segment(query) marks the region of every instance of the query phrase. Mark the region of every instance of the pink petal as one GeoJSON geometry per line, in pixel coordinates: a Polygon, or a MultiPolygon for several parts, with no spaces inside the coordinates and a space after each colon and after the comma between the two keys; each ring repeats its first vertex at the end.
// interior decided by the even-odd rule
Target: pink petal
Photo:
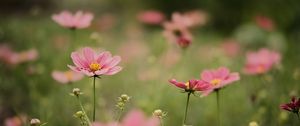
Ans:
{"type": "Polygon", "coordinates": [[[52,74],[51,74],[54,79],[59,82],[63,84],[64,84],[68,83],[68,79],[66,77],[63,72],[55,71],[53,71],[52,74]]]}
{"type": "Polygon", "coordinates": [[[169,81],[169,82],[178,87],[184,89],[186,89],[188,87],[184,84],[186,83],[176,81],[176,79],[172,79],[170,80],[169,81]]]}
{"type": "Polygon", "coordinates": [[[204,70],[201,74],[201,79],[207,82],[209,82],[214,79],[213,74],[212,72],[208,70],[204,70]]]}
{"type": "Polygon", "coordinates": [[[91,48],[87,47],[86,46],[83,50],[83,55],[86,60],[88,64],[90,64],[94,61],[94,57],[95,53],[91,48]]]}
{"type": "Polygon", "coordinates": [[[143,126],[143,125],[145,118],[143,112],[139,110],[133,110],[129,112],[124,118],[122,122],[123,125],[121,126],[143,126]]]}
{"type": "Polygon", "coordinates": [[[239,73],[232,73],[227,77],[229,78],[226,78],[223,82],[224,85],[231,83],[235,81],[240,80],[240,78],[239,73]]]}
{"type": "Polygon", "coordinates": [[[121,71],[122,69],[122,67],[118,66],[114,66],[116,67],[111,68],[105,73],[103,74],[108,75],[113,75],[121,71]]]}
{"type": "Polygon", "coordinates": [[[89,66],[87,65],[89,65],[86,61],[82,60],[78,52],[73,52],[71,53],[71,57],[72,59],[74,64],[78,67],[88,68],[89,66]]]}
{"type": "Polygon", "coordinates": [[[215,74],[215,78],[221,79],[225,79],[229,74],[231,72],[227,69],[229,68],[224,67],[220,67],[216,72],[215,74]]]}
{"type": "Polygon", "coordinates": [[[101,75],[106,73],[110,70],[108,69],[99,69],[101,70],[95,71],[96,76],[97,75],[101,75]]]}
{"type": "Polygon", "coordinates": [[[97,59],[97,62],[100,64],[105,64],[109,59],[110,61],[111,55],[111,53],[107,51],[105,52],[100,53],[97,59]]]}
{"type": "Polygon", "coordinates": [[[105,66],[102,67],[108,67],[108,68],[116,66],[121,60],[121,57],[119,56],[115,56],[113,57],[112,57],[111,61],[110,61],[103,65],[105,66]]]}

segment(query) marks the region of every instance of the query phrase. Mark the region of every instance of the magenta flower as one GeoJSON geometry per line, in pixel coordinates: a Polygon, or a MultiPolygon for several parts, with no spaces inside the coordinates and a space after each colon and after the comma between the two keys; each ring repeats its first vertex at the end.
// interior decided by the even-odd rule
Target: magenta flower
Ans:
{"type": "Polygon", "coordinates": [[[121,60],[120,56],[114,56],[112,57],[111,53],[106,51],[99,54],[95,53],[91,48],[87,47],[86,47],[82,49],[82,55],[80,55],[80,52],[72,52],[71,57],[75,66],[68,65],[68,67],[72,69],[73,71],[80,72],[88,76],[94,76],[109,75],[113,75],[117,73],[122,70],[122,67],[116,65],[121,61],[121,60]]]}
{"type": "Polygon", "coordinates": [[[141,110],[131,110],[124,118],[119,124],[115,122],[109,123],[106,124],[97,122],[92,124],[92,126],[159,126],[160,124],[159,119],[154,117],[147,118],[141,110]]]}
{"type": "Polygon", "coordinates": [[[59,82],[63,84],[65,84],[75,82],[81,80],[83,77],[83,75],[78,73],[79,72],[70,71],[72,70],[64,71],[56,71],[56,70],[52,72],[52,75],[53,79],[54,79],[59,82]]]}
{"type": "Polygon", "coordinates": [[[67,28],[72,29],[80,29],[84,28],[89,27],[93,18],[93,14],[88,12],[78,11],[73,15],[71,12],[67,11],[64,11],[58,14],[54,14],[52,17],[53,20],[60,25],[67,28]]]}
{"type": "Polygon", "coordinates": [[[185,92],[203,91],[208,90],[212,87],[207,83],[203,82],[205,81],[199,80],[189,80],[189,81],[185,83],[183,82],[179,82],[174,79],[169,80],[170,83],[180,88],[185,90],[185,92]]]}
{"type": "Polygon", "coordinates": [[[281,55],[277,52],[269,50],[265,48],[261,48],[258,52],[248,52],[246,58],[246,64],[244,68],[244,72],[247,74],[262,74],[268,72],[274,65],[279,64],[279,63],[281,59],[281,55]]]}
{"type": "Polygon", "coordinates": [[[165,18],[163,13],[160,12],[155,10],[149,10],[139,13],[137,17],[139,21],[146,24],[157,25],[161,23],[164,19],[165,18]]]}
{"type": "Polygon", "coordinates": [[[224,67],[221,67],[215,70],[204,70],[201,74],[201,79],[205,82],[211,85],[213,87],[209,90],[204,91],[203,95],[201,96],[206,96],[212,92],[216,90],[218,90],[222,88],[227,85],[231,84],[231,83],[240,79],[239,73],[235,72],[234,73],[230,73],[230,70],[228,68],[224,67]]]}
{"type": "Polygon", "coordinates": [[[280,108],[284,110],[286,110],[290,112],[294,113],[298,115],[300,111],[300,99],[299,97],[297,101],[296,97],[292,97],[291,100],[291,102],[289,103],[284,104],[280,105],[280,108]]]}

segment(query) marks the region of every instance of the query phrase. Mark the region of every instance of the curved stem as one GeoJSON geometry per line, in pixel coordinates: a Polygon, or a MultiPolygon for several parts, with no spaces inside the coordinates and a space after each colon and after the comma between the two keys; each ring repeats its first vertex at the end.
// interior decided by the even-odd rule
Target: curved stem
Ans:
{"type": "Polygon", "coordinates": [[[93,79],[93,122],[95,122],[95,118],[96,108],[96,87],[95,86],[96,76],[94,76],[93,79]]]}
{"type": "Polygon", "coordinates": [[[81,110],[84,114],[87,121],[89,125],[90,126],[91,126],[91,122],[90,122],[89,118],[86,113],[81,102],[79,98],[79,96],[77,96],[77,99],[80,106],[81,110]]]}
{"type": "Polygon", "coordinates": [[[220,107],[219,94],[219,90],[216,90],[217,101],[217,105],[218,117],[218,126],[221,126],[221,122],[220,111],[220,107]]]}
{"type": "Polygon", "coordinates": [[[186,122],[186,120],[188,112],[189,101],[191,93],[190,91],[187,96],[186,106],[184,115],[183,126],[185,126],[186,122]]]}

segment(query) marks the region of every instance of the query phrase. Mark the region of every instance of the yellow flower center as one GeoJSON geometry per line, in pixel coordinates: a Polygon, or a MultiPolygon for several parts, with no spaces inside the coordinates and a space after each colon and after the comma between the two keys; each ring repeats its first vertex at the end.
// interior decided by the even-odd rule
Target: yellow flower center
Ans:
{"type": "Polygon", "coordinates": [[[67,79],[70,80],[73,78],[73,73],[71,71],[67,71],[64,73],[67,79]]]}
{"type": "Polygon", "coordinates": [[[101,69],[102,66],[98,63],[91,63],[89,66],[91,71],[93,71],[93,72],[101,69]]]}
{"type": "Polygon", "coordinates": [[[189,82],[186,82],[185,84],[188,90],[189,88],[190,90],[190,86],[189,82]]]}
{"type": "Polygon", "coordinates": [[[221,83],[221,80],[219,79],[214,79],[209,82],[214,86],[215,86],[221,83]]]}

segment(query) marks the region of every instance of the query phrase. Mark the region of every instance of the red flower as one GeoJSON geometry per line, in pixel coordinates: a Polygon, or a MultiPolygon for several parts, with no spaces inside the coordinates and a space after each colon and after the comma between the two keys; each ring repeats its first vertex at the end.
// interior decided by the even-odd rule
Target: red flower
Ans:
{"type": "Polygon", "coordinates": [[[297,101],[296,97],[292,97],[291,102],[289,103],[284,104],[280,105],[280,108],[284,110],[286,110],[292,112],[296,114],[299,114],[300,104],[300,99],[299,97],[297,101]]]}

